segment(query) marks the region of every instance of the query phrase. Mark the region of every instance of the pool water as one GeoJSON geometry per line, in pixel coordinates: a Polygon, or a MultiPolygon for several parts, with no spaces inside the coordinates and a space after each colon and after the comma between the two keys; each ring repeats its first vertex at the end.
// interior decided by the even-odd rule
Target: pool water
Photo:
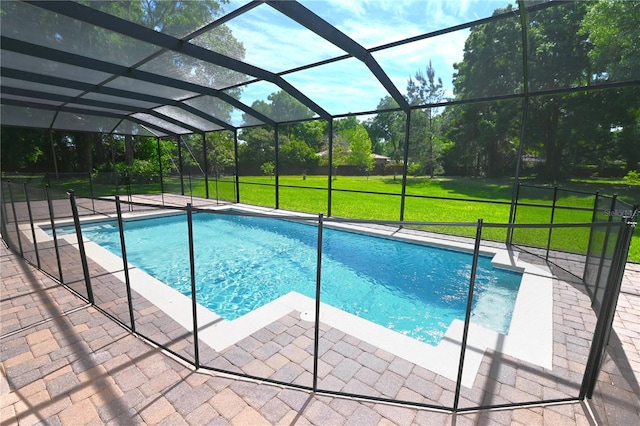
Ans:
{"type": "MultiPolygon", "coordinates": [[[[340,309],[432,345],[437,345],[454,319],[464,320],[467,301],[472,259],[471,254],[326,228],[323,232],[322,282],[321,301],[340,309]]],[[[317,226],[275,219],[198,213],[193,216],[197,301],[225,319],[233,320],[291,291],[315,298],[317,250],[317,226]]],[[[128,262],[190,297],[191,289],[186,214],[124,222],[128,262]]],[[[472,312],[472,322],[503,334],[507,333],[521,278],[520,273],[494,268],[488,257],[480,256],[478,265],[472,312]]],[[[83,225],[83,235],[116,254],[121,255],[118,228],[114,222],[83,225]]]]}

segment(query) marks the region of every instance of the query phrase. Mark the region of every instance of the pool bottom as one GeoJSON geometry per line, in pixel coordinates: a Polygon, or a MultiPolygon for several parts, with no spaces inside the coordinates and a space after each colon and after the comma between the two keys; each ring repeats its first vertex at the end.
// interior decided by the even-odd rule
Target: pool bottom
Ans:
{"type": "MultiPolygon", "coordinates": [[[[472,386],[486,350],[494,350],[546,368],[551,368],[552,356],[552,281],[549,269],[519,261],[517,253],[491,248],[483,248],[483,252],[494,253],[494,262],[524,271],[508,335],[504,335],[470,324],[462,383],[466,387],[472,386]]],[[[321,322],[406,360],[452,380],[456,380],[464,324],[460,320],[453,321],[441,343],[433,347],[325,304],[321,304],[321,322]]],[[[297,293],[289,293],[266,305],[233,321],[222,320],[219,316],[203,307],[198,305],[198,323],[208,325],[199,329],[199,339],[217,351],[221,351],[294,311],[302,313],[302,319],[315,318],[315,301],[297,293]]],[[[189,331],[193,331],[190,299],[136,268],[131,268],[130,272],[132,289],[168,314],[189,331]]],[[[121,259],[94,243],[87,241],[85,245],[88,256],[124,282],[121,259]]],[[[468,244],[446,242],[425,237],[420,241],[450,248],[469,250],[468,244]]],[[[365,232],[398,236],[399,230],[366,229],[365,232]]],[[[75,237],[71,235],[63,237],[73,244],[75,237]]],[[[353,227],[357,231],[362,232],[361,227],[353,227]]]]}

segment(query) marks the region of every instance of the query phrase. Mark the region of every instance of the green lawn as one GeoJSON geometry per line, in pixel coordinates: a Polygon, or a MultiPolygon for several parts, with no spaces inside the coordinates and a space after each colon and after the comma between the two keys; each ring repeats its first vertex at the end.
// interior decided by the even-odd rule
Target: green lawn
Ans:
{"type": "MultiPolygon", "coordinates": [[[[486,223],[505,224],[509,221],[510,202],[513,189],[511,180],[505,179],[440,179],[410,178],[407,182],[407,194],[404,219],[408,221],[476,223],[480,218],[486,223]],[[415,197],[411,196],[449,197],[445,200],[415,197]],[[492,204],[481,201],[498,201],[506,204],[492,204]]],[[[400,208],[401,178],[376,176],[372,177],[339,177],[332,181],[332,216],[386,220],[400,220],[400,208]],[[340,190],[363,191],[367,192],[346,192],[340,190]]],[[[638,203],[638,189],[615,182],[598,181],[597,183],[573,182],[563,184],[557,195],[554,223],[590,223],[595,198],[593,194],[598,190],[602,194],[618,193],[618,198],[631,204],[638,203]],[[571,210],[566,207],[580,207],[586,210],[571,210]],[[585,193],[574,193],[567,190],[581,191],[585,193]]],[[[328,180],[326,176],[282,176],[278,179],[281,186],[279,208],[312,213],[327,213],[326,189],[328,180]]],[[[585,228],[564,228],[554,229],[550,237],[547,229],[531,229],[515,229],[513,238],[515,243],[532,244],[545,247],[550,238],[551,249],[580,253],[587,253],[589,230],[585,228]]],[[[544,189],[522,186],[520,190],[520,200],[532,204],[541,204],[543,207],[519,206],[517,213],[517,223],[549,223],[553,198],[553,189],[544,189]]],[[[275,207],[275,179],[263,176],[253,176],[240,178],[240,202],[271,207],[275,207]]],[[[475,226],[430,227],[431,230],[469,236],[475,235],[475,226]]],[[[629,255],[629,260],[640,263],[640,232],[635,230],[629,255]]],[[[506,229],[484,227],[483,237],[499,241],[506,240],[506,229]]],[[[204,194],[204,183],[193,186],[195,195],[204,194]]]]}
{"type": "MultiPolygon", "coordinates": [[[[409,221],[467,223],[472,225],[451,227],[433,226],[430,230],[468,236],[475,236],[475,225],[479,219],[491,224],[508,224],[513,185],[511,179],[429,178],[407,178],[404,220],[409,221]],[[422,198],[425,196],[450,198],[446,199],[422,198]]],[[[400,219],[402,179],[398,176],[347,177],[341,175],[332,181],[332,216],[340,217],[396,221],[400,219]]],[[[599,180],[567,182],[558,190],[554,223],[591,222],[595,191],[605,195],[618,194],[619,199],[630,204],[640,203],[640,188],[627,185],[620,181],[599,180]],[[586,210],[571,210],[566,207],[580,207],[586,210]]],[[[324,176],[280,176],[279,208],[303,212],[327,214],[327,194],[328,178],[324,176]]],[[[586,254],[589,232],[588,228],[554,228],[550,238],[548,229],[515,229],[513,242],[546,247],[549,237],[552,249],[586,254]]],[[[549,223],[554,190],[528,186],[525,182],[520,189],[520,201],[543,206],[518,206],[516,223],[549,223]]],[[[264,176],[248,176],[240,178],[240,202],[275,208],[275,178],[264,176]]],[[[52,183],[52,187],[60,189],[73,188],[78,195],[110,195],[116,192],[113,185],[93,183],[91,187],[86,180],[78,179],[52,183]]],[[[217,181],[209,180],[209,197],[224,200],[235,201],[235,184],[232,177],[217,181]]],[[[205,197],[204,179],[185,180],[185,193],[205,197]]],[[[161,185],[157,182],[131,184],[131,193],[159,193],[161,185]]],[[[482,237],[503,242],[506,237],[506,228],[484,227],[482,237]]],[[[629,261],[640,262],[640,231],[636,230],[633,236],[629,256],[629,261]]],[[[179,178],[164,179],[164,192],[179,193],[181,189],[179,178]]],[[[597,208],[602,211],[609,206],[608,201],[597,208]]],[[[125,193],[127,188],[120,184],[119,192],[125,193]]]]}

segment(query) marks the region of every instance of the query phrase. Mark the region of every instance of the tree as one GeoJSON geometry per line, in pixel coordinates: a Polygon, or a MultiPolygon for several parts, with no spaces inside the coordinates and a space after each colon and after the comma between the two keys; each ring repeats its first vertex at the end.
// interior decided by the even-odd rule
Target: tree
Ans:
{"type": "Polygon", "coordinates": [[[337,175],[337,167],[341,165],[347,165],[350,146],[350,142],[346,136],[342,134],[335,134],[333,138],[333,142],[332,163],[331,165],[334,169],[334,175],[337,175]]]}
{"type": "Polygon", "coordinates": [[[304,170],[317,167],[320,159],[314,150],[308,145],[304,141],[295,138],[287,140],[281,144],[279,159],[282,165],[294,167],[302,167],[304,170]]]}
{"type": "MultiPolygon", "coordinates": [[[[522,68],[521,31],[519,19],[513,17],[471,27],[469,36],[465,42],[462,62],[454,64],[453,82],[456,99],[480,99],[484,97],[517,93],[521,92],[523,87],[522,68]]],[[[514,12],[510,4],[507,8],[494,10],[494,15],[514,12]]]]}
{"type": "MultiPolygon", "coordinates": [[[[363,123],[372,140],[372,150],[381,154],[387,155],[396,162],[401,162],[403,158],[405,137],[406,115],[403,111],[396,111],[392,112],[381,112],[372,118],[363,123]],[[374,147],[381,147],[379,151],[374,147]]],[[[379,101],[377,108],[379,110],[398,108],[397,102],[388,95],[379,101]]]]}
{"type": "Polygon", "coordinates": [[[275,164],[274,163],[270,161],[271,162],[266,162],[261,165],[261,169],[265,175],[267,175],[271,177],[273,177],[274,172],[275,168],[275,164]]]}
{"type": "Polygon", "coordinates": [[[334,130],[332,152],[332,162],[331,166],[334,170],[334,176],[336,176],[338,171],[337,167],[343,165],[350,165],[355,166],[366,172],[371,171],[373,167],[372,150],[372,143],[370,138],[364,125],[357,120],[353,115],[346,118],[334,121],[333,130],[334,130]]]}
{"type": "Polygon", "coordinates": [[[307,121],[285,125],[281,126],[288,135],[290,139],[296,139],[305,142],[315,152],[319,152],[326,148],[323,146],[324,136],[328,126],[326,121],[322,120],[315,120],[311,121],[307,121]]]}
{"type": "Polygon", "coordinates": [[[357,129],[361,125],[358,121],[355,116],[351,116],[333,121],[333,135],[332,158],[333,164],[331,165],[334,169],[334,175],[337,176],[338,166],[343,165],[348,165],[349,163],[350,146],[351,142],[348,136],[349,134],[357,129]]]}
{"type": "MultiPolygon", "coordinates": [[[[318,145],[318,130],[317,125],[311,125],[304,122],[279,125],[280,163],[290,165],[297,161],[299,166],[310,167],[317,161],[314,157],[316,152],[304,139],[296,137],[299,135],[310,138],[314,144],[318,145]]],[[[239,149],[240,161],[244,164],[251,164],[255,166],[275,161],[275,132],[272,127],[262,126],[243,129],[241,134],[242,144],[239,149]]],[[[279,91],[269,95],[266,102],[262,100],[253,101],[252,108],[261,113],[276,120],[311,119],[315,113],[284,91],[279,91]]],[[[244,118],[246,122],[250,118],[245,114],[244,118]]]]}
{"type": "MultiPolygon", "coordinates": [[[[590,4],[580,28],[580,33],[587,37],[592,47],[588,54],[591,64],[592,73],[600,80],[611,81],[640,80],[640,56],[637,51],[640,43],[640,1],[618,1],[604,0],[590,4]]],[[[614,91],[606,109],[610,120],[611,128],[616,129],[615,135],[620,157],[626,160],[626,172],[636,170],[640,161],[640,90],[637,86],[614,91]]]]}
{"type": "Polygon", "coordinates": [[[273,128],[269,126],[261,126],[247,129],[243,129],[240,135],[239,148],[238,146],[240,164],[259,166],[267,162],[274,161],[275,157],[275,136],[273,128]]]}
{"type": "Polygon", "coordinates": [[[191,174],[204,176],[205,172],[204,167],[205,167],[204,154],[202,135],[198,134],[192,134],[186,135],[180,137],[181,148],[182,152],[182,158],[183,172],[187,172],[191,174]]]}
{"type": "MultiPolygon", "coordinates": [[[[150,46],[146,51],[144,43],[92,25],[84,25],[78,22],[74,23],[62,15],[51,13],[36,7],[26,6],[19,2],[1,2],[1,13],[15,18],[2,20],[3,34],[20,39],[23,29],[17,25],[24,19],[37,22],[39,31],[30,35],[32,42],[126,66],[134,65],[158,51],[156,47],[150,46]]],[[[81,1],[88,6],[146,27],[179,38],[183,38],[224,14],[223,7],[229,0],[209,0],[176,2],[139,0],[97,1],[81,1]]],[[[175,52],[166,52],[141,66],[145,71],[163,75],[183,78],[193,83],[220,89],[248,80],[246,75],[175,52]]],[[[244,59],[245,51],[243,44],[236,39],[227,25],[221,24],[197,36],[191,42],[233,58],[244,59]]],[[[134,137],[127,133],[124,139],[125,161],[128,167],[132,167],[134,160],[134,137]]],[[[223,120],[230,118],[233,107],[223,102],[216,102],[211,111],[223,120]]],[[[54,61],[47,61],[42,64],[51,68],[46,74],[57,75],[59,65],[54,61]]],[[[78,143],[81,148],[92,144],[77,135],[72,137],[72,146],[78,143]]],[[[88,164],[80,168],[92,167],[100,169],[101,164],[88,164]]],[[[91,158],[89,154],[82,152],[85,159],[91,158]]],[[[131,90],[137,90],[132,84],[131,90]]],[[[230,93],[237,93],[237,88],[230,93]]]]}
{"type": "Polygon", "coordinates": [[[350,148],[347,160],[350,165],[353,165],[368,173],[372,170],[374,165],[371,148],[372,146],[369,136],[364,126],[360,125],[356,129],[343,131],[343,135],[350,141],[350,148]]]}
{"type": "Polygon", "coordinates": [[[592,47],[588,53],[594,74],[609,81],[619,81],[640,79],[640,56],[638,52],[640,41],[640,3],[636,1],[624,1],[602,0],[590,4],[587,12],[581,24],[579,32],[582,36],[587,36],[592,47]]]}
{"type": "MultiPolygon", "coordinates": [[[[446,161],[457,173],[476,176],[499,176],[514,168],[510,160],[515,153],[515,142],[518,137],[518,129],[519,110],[513,102],[503,101],[465,104],[447,108],[448,121],[450,125],[446,135],[455,142],[446,161]]],[[[521,34],[519,20],[514,17],[472,27],[469,36],[465,42],[463,61],[454,65],[455,72],[453,80],[455,99],[479,99],[521,92],[523,86],[521,69],[522,63],[521,34]]],[[[507,8],[495,10],[494,15],[513,11],[510,4],[507,8]]]]}
{"type": "Polygon", "coordinates": [[[333,131],[338,134],[342,134],[348,130],[354,130],[358,128],[361,124],[355,116],[348,116],[348,117],[336,120],[334,120],[333,127],[333,131]]]}
{"type": "MultiPolygon", "coordinates": [[[[88,2],[92,7],[166,34],[179,38],[184,37],[224,14],[224,5],[228,0],[208,0],[176,2],[172,1],[151,1],[143,0],[135,1],[122,0],[105,2],[88,2]]],[[[228,69],[175,52],[159,56],[145,66],[145,70],[165,75],[173,75],[185,77],[191,82],[209,87],[222,88],[247,81],[247,76],[228,69]]],[[[245,49],[242,43],[234,37],[229,27],[223,24],[201,34],[190,42],[236,59],[244,59],[245,49]]],[[[128,39],[106,32],[100,33],[114,49],[109,49],[113,60],[120,62],[119,56],[128,54],[136,55],[139,50],[135,44],[127,45],[128,39]]],[[[85,34],[84,40],[91,39],[85,34]]]]}
{"type": "Polygon", "coordinates": [[[444,97],[444,92],[442,80],[441,78],[435,79],[435,68],[434,70],[431,60],[426,69],[426,76],[419,69],[415,75],[415,81],[410,76],[407,86],[407,95],[410,105],[432,104],[440,102],[444,97]]]}
{"type": "MultiPolygon", "coordinates": [[[[530,51],[533,57],[529,60],[530,72],[530,85],[533,90],[575,87],[587,85],[592,77],[586,72],[589,68],[588,48],[585,37],[579,33],[580,25],[588,6],[586,2],[575,2],[539,11],[529,26],[530,51]]],[[[562,137],[565,130],[561,129],[568,110],[565,103],[570,97],[537,97],[532,100],[530,107],[532,119],[528,130],[532,140],[542,145],[545,162],[542,176],[550,181],[565,179],[569,171],[566,166],[565,156],[572,150],[571,142],[575,139],[562,137]]]]}
{"type": "MultiPolygon", "coordinates": [[[[570,2],[528,13],[528,52],[529,86],[532,91],[562,89],[589,85],[591,78],[587,39],[578,32],[589,2],[570,2]]],[[[521,69],[522,57],[520,19],[508,17],[472,28],[465,45],[463,61],[455,65],[454,92],[457,99],[479,99],[522,92],[523,85],[521,69]]],[[[478,169],[486,174],[511,168],[506,164],[517,147],[517,134],[520,108],[513,108],[513,102],[493,102],[458,106],[460,120],[456,121],[459,127],[456,132],[472,139],[456,139],[456,142],[477,150],[478,169]]],[[[571,95],[559,96],[535,96],[531,98],[527,120],[527,151],[545,158],[542,176],[548,180],[558,180],[568,175],[570,163],[567,159],[568,153],[573,151],[577,142],[576,134],[570,130],[576,125],[571,107],[573,103],[571,95]]],[[[502,13],[512,11],[510,6],[494,13],[502,13]]]]}
{"type": "Polygon", "coordinates": [[[228,132],[211,132],[206,134],[207,148],[207,155],[209,168],[215,178],[219,178],[227,170],[231,168],[235,165],[234,143],[233,135],[228,132]]]}
{"type": "Polygon", "coordinates": [[[310,109],[283,90],[270,94],[267,99],[270,101],[270,117],[277,121],[286,121],[308,119],[312,118],[314,114],[310,109]]]}
{"type": "MultiPolygon", "coordinates": [[[[272,93],[267,97],[267,101],[261,100],[257,100],[252,103],[251,107],[258,112],[278,122],[310,119],[314,116],[313,112],[303,104],[283,90],[272,93]]],[[[246,124],[252,122],[250,118],[245,112],[243,119],[246,124]]]]}
{"type": "Polygon", "coordinates": [[[44,167],[53,172],[53,165],[50,160],[51,156],[51,147],[47,133],[45,131],[37,129],[23,129],[11,127],[2,127],[2,143],[0,143],[1,161],[1,167],[3,171],[17,171],[39,169],[37,168],[44,167]],[[51,164],[50,168],[45,165],[51,164]]]}
{"type": "MultiPolygon", "coordinates": [[[[94,152],[100,152],[105,147],[103,155],[109,151],[109,161],[101,161],[101,167],[94,169],[98,172],[105,172],[112,173],[114,169],[120,173],[127,173],[131,176],[142,175],[145,179],[159,176],[161,171],[164,176],[178,170],[177,153],[177,146],[175,141],[169,140],[160,140],[160,155],[158,155],[158,141],[152,137],[132,137],[132,152],[134,158],[130,165],[125,158],[126,153],[122,149],[125,143],[125,138],[120,135],[103,135],[94,152]],[[158,160],[160,156],[160,165],[158,160]]],[[[194,166],[196,160],[184,155],[183,164],[187,166],[194,166]]]]}
{"type": "MultiPolygon", "coordinates": [[[[439,157],[442,151],[442,144],[438,143],[437,147],[434,145],[441,140],[440,133],[440,128],[435,124],[440,122],[436,120],[437,112],[437,107],[427,107],[421,111],[413,113],[411,125],[417,152],[419,156],[419,160],[426,167],[430,177],[434,177],[436,170],[442,169],[439,157]],[[423,119],[426,118],[426,126],[423,119]]],[[[441,78],[435,79],[435,71],[430,60],[426,70],[426,77],[420,69],[415,75],[415,81],[410,77],[407,86],[407,97],[411,105],[421,105],[436,104],[442,101],[445,93],[441,78]]]]}

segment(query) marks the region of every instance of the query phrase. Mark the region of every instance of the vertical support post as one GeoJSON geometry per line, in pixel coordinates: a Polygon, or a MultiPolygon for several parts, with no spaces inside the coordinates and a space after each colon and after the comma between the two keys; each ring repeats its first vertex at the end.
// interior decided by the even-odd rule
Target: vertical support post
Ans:
{"type": "Polygon", "coordinates": [[[312,387],[314,392],[317,391],[318,367],[319,338],[320,316],[321,290],[322,251],[323,227],[323,215],[321,212],[318,216],[318,227],[317,258],[316,281],[315,310],[314,349],[313,372],[313,383],[312,387]]]}
{"type": "MultiPolygon", "coordinates": [[[[530,100],[529,74],[528,63],[529,58],[528,49],[528,27],[529,29],[528,17],[525,2],[522,0],[518,0],[518,8],[520,12],[521,39],[522,45],[522,65],[523,81],[524,85],[523,90],[524,95],[521,126],[520,131],[520,140],[517,157],[516,167],[509,218],[509,224],[515,223],[516,205],[520,183],[519,178],[523,153],[525,141],[527,117],[530,100]]],[[[511,246],[513,234],[513,228],[509,228],[507,232],[506,244],[511,246]]]]}
{"type": "MultiPolygon", "coordinates": [[[[0,190],[0,226],[1,232],[3,236],[8,239],[9,238],[8,233],[7,227],[8,223],[8,215],[6,209],[5,191],[0,190]]],[[[7,243],[8,245],[8,240],[7,243]]]]}
{"type": "Polygon", "coordinates": [[[112,160],[112,167],[114,176],[115,190],[115,194],[118,195],[119,193],[119,189],[118,172],[115,160],[115,153],[113,140],[112,138],[110,145],[111,154],[112,160]]]}
{"type": "Polygon", "coordinates": [[[132,199],[131,182],[131,172],[127,172],[126,175],[127,189],[128,209],[130,213],[133,209],[132,199]]]}
{"type": "Polygon", "coordinates": [[[8,181],[8,189],[10,201],[11,203],[14,220],[15,229],[19,247],[20,257],[24,257],[23,249],[21,241],[21,235],[18,222],[18,218],[16,213],[15,204],[13,198],[12,187],[12,183],[8,181]]]}
{"type": "MultiPolygon", "coordinates": [[[[592,247],[594,236],[594,232],[595,228],[591,226],[586,256],[586,260],[585,264],[588,265],[592,247]]],[[[596,222],[597,214],[597,209],[599,198],[599,191],[596,191],[594,199],[594,206],[593,206],[591,222],[592,224],[596,222]]],[[[583,282],[586,282],[587,267],[585,267],[583,275],[583,282]]]]}
{"type": "Polygon", "coordinates": [[[58,179],[59,181],[59,174],[57,162],[57,158],[54,141],[52,129],[49,133],[51,147],[52,149],[52,154],[54,165],[54,169],[57,181],[58,179]]]}
{"type": "Polygon", "coordinates": [[[217,164],[215,167],[215,194],[216,204],[219,204],[219,172],[217,164]]]}
{"type": "Polygon", "coordinates": [[[182,141],[182,140],[180,136],[177,137],[178,153],[178,158],[179,162],[178,167],[180,176],[181,194],[181,195],[185,195],[184,189],[183,168],[182,147],[181,149],[182,141]]]}
{"type": "Polygon", "coordinates": [[[209,200],[209,168],[207,155],[206,136],[206,132],[202,132],[203,154],[204,167],[205,189],[205,198],[209,200]]]}
{"type": "Polygon", "coordinates": [[[274,137],[275,149],[274,154],[275,152],[275,159],[274,157],[275,163],[275,208],[279,210],[279,202],[280,198],[279,193],[279,127],[278,123],[275,124],[274,137]]]}
{"type": "Polygon", "coordinates": [[[401,196],[400,217],[400,221],[404,221],[405,204],[406,194],[407,175],[409,150],[410,131],[411,121],[411,109],[405,113],[407,117],[405,124],[405,140],[403,154],[403,172],[402,181],[401,196]]]}
{"type": "Polygon", "coordinates": [[[592,397],[611,332],[625,267],[634,227],[637,223],[628,221],[622,223],[612,262],[611,271],[608,278],[606,288],[600,310],[599,311],[593,339],[587,362],[579,395],[579,400],[584,400],[585,396],[588,398],[592,397]]]}
{"type": "Polygon", "coordinates": [[[332,190],[333,168],[333,118],[330,118],[328,125],[328,133],[329,131],[328,140],[328,170],[327,203],[327,216],[332,217],[332,190]]]}
{"type": "Polygon", "coordinates": [[[90,193],[91,196],[92,208],[92,210],[95,215],[96,210],[95,209],[95,202],[94,197],[95,199],[94,192],[92,176],[91,172],[89,172],[90,193]]]}
{"type": "Polygon", "coordinates": [[[473,303],[473,297],[475,285],[475,281],[479,254],[482,231],[483,220],[479,218],[477,227],[470,280],[464,326],[461,345],[460,358],[454,398],[453,412],[457,412],[459,402],[465,356],[470,324],[471,311],[473,303]]]}
{"type": "Polygon", "coordinates": [[[51,199],[49,186],[45,186],[45,193],[47,201],[50,219],[50,223],[56,256],[59,273],[60,282],[64,283],[60,257],[59,248],[56,230],[55,225],[53,205],[51,199]]]}
{"type": "MultiPolygon", "coordinates": [[[[552,207],[550,221],[550,226],[554,223],[555,210],[557,202],[557,196],[558,188],[557,184],[554,188],[552,207]]],[[[547,260],[548,262],[553,227],[551,226],[549,227],[548,237],[545,260],[547,260]]]]}
{"type": "MultiPolygon", "coordinates": [[[[517,209],[519,201],[519,197],[521,182],[518,181],[515,185],[515,194],[512,198],[511,209],[510,213],[509,224],[515,224],[517,219],[517,209]]],[[[514,227],[508,227],[507,232],[506,245],[511,247],[513,240],[513,233],[515,229],[514,227]]]]}
{"type": "Polygon", "coordinates": [[[159,174],[161,194],[162,204],[164,207],[164,185],[163,174],[162,161],[162,157],[160,139],[159,137],[156,138],[157,142],[158,163],[159,167],[159,174]]]}
{"type": "MultiPolygon", "coordinates": [[[[598,269],[594,290],[594,294],[592,300],[592,306],[596,308],[597,314],[600,309],[598,305],[598,301],[596,299],[600,285],[601,277],[609,241],[611,227],[606,227],[605,236],[602,248],[600,255],[600,259],[598,269]]],[[[617,198],[617,194],[614,194],[611,201],[610,210],[612,213],[615,209],[617,198]]],[[[613,222],[613,216],[611,213],[609,216],[608,222],[613,222]]]]}
{"type": "Polygon", "coordinates": [[[27,183],[25,181],[24,186],[24,191],[25,199],[27,207],[31,231],[36,259],[38,269],[41,269],[41,265],[40,261],[38,248],[32,211],[30,204],[30,199],[29,199],[27,183]]]}
{"type": "Polygon", "coordinates": [[[123,268],[125,279],[125,283],[129,313],[131,328],[132,333],[136,332],[131,290],[130,279],[129,273],[124,230],[120,200],[119,196],[115,195],[115,199],[118,225],[120,237],[121,251],[123,263],[123,268]]]}
{"type": "Polygon", "coordinates": [[[195,274],[194,238],[193,237],[192,208],[191,203],[187,203],[187,210],[188,234],[189,247],[190,267],[191,292],[192,310],[194,345],[194,360],[196,369],[200,367],[199,356],[198,330],[197,311],[196,287],[195,274]]]}
{"type": "Polygon", "coordinates": [[[92,305],[95,304],[91,283],[91,280],[88,265],[81,228],[74,192],[75,191],[71,190],[68,192],[71,205],[75,228],[83,271],[87,293],[89,301],[92,305]]]}
{"type": "Polygon", "coordinates": [[[240,195],[239,172],[239,161],[238,138],[238,130],[234,128],[234,146],[235,168],[235,202],[238,203],[240,202],[240,195]]]}

